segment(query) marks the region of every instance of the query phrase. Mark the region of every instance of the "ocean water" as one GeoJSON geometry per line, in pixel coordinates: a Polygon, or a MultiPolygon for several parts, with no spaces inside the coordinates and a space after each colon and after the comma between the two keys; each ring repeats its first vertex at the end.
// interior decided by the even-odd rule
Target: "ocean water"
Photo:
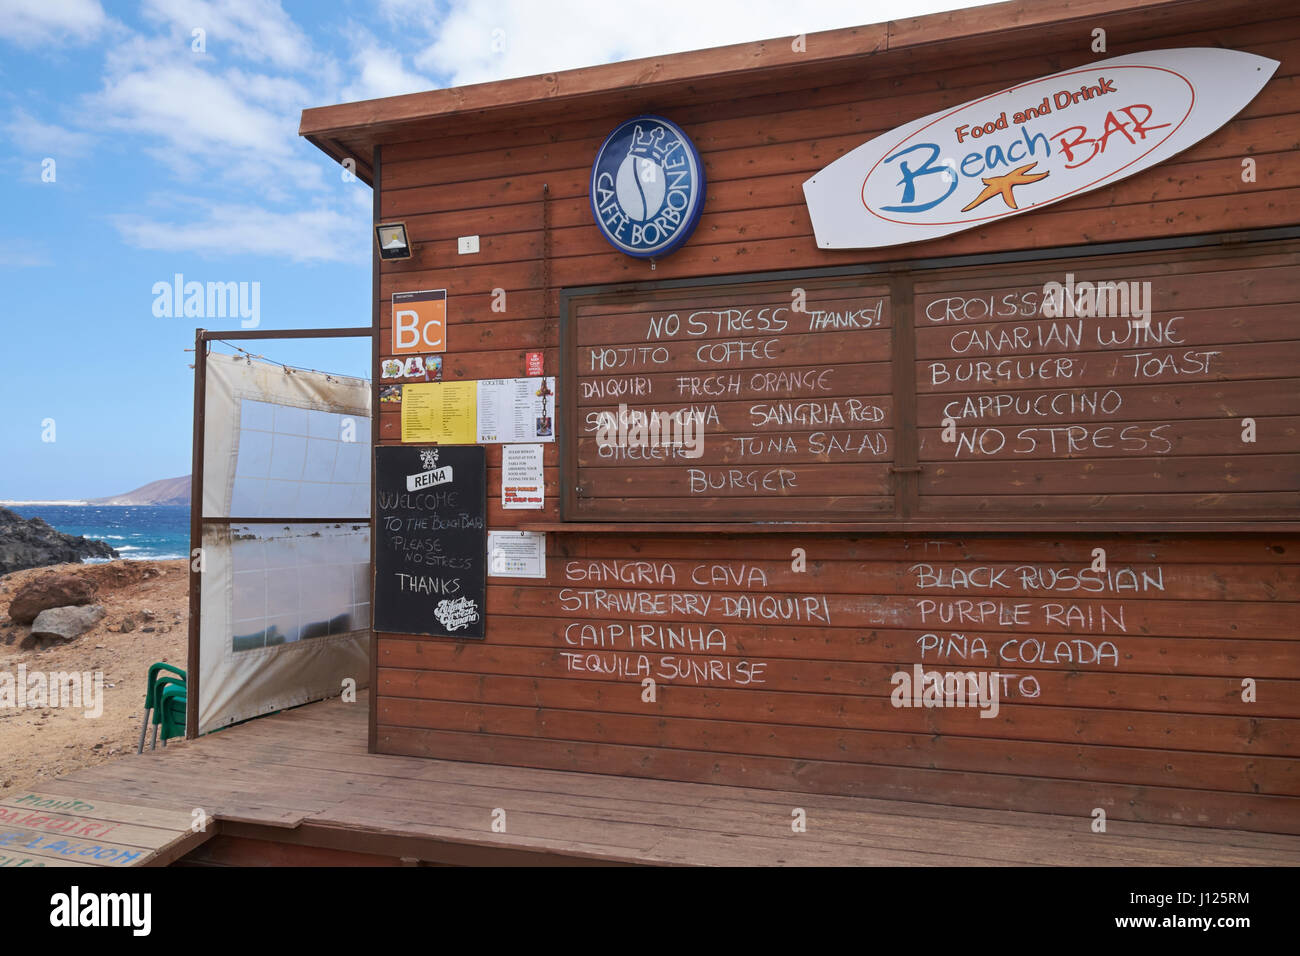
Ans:
{"type": "Polygon", "coordinates": [[[80,506],[55,505],[12,505],[9,509],[25,518],[39,517],[57,530],[71,535],[103,540],[125,559],[148,559],[152,560],[182,558],[189,553],[189,532],[190,508],[186,506],[80,506]]]}

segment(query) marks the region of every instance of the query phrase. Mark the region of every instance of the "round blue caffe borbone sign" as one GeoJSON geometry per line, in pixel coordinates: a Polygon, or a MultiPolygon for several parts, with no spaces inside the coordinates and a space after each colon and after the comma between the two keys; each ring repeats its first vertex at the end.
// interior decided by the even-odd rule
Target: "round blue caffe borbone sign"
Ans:
{"type": "Polygon", "coordinates": [[[687,241],[699,219],[705,201],[705,177],[699,154],[686,134],[671,121],[647,114],[624,122],[611,132],[600,148],[592,168],[590,195],[595,222],[605,238],[616,248],[630,256],[645,258],[664,256],[687,241]]]}

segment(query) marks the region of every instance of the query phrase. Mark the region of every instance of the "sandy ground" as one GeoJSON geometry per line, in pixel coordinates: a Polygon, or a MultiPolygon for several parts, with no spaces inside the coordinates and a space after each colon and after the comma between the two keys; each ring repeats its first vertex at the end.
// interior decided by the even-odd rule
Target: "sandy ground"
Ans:
{"type": "Polygon", "coordinates": [[[0,798],[17,787],[48,788],[53,777],[135,752],[142,716],[148,665],[160,660],[184,668],[188,622],[188,566],[184,559],[168,561],[120,561],[91,565],[64,565],[15,572],[0,579],[0,670],[17,676],[20,663],[28,672],[103,671],[103,714],[89,720],[81,708],[0,708],[0,798]],[[28,636],[29,628],[8,621],[9,600],[27,579],[55,571],[87,575],[99,584],[98,600],[108,614],[96,627],[71,642],[38,650],[28,636]],[[122,633],[121,624],[130,617],[135,627],[122,633]]]}

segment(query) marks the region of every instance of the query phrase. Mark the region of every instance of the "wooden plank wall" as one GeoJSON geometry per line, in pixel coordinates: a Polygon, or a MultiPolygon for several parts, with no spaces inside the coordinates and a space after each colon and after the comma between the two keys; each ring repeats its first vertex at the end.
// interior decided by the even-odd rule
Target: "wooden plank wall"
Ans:
{"type": "MultiPolygon", "coordinates": [[[[1121,818],[1300,832],[1300,786],[1294,761],[1300,706],[1296,535],[1145,536],[945,535],[941,536],[609,535],[551,533],[547,581],[489,583],[487,639],[481,643],[377,634],[376,737],[380,752],[955,803],[1090,814],[1095,806],[1121,818]],[[892,674],[916,664],[1015,672],[997,718],[979,718],[978,711],[894,708],[889,701],[892,674]],[[657,701],[643,702],[640,680],[646,666],[659,681],[657,701]],[[1110,578],[1082,573],[1105,547],[1110,578]],[[1245,677],[1257,681],[1255,702],[1241,700],[1245,677]],[[791,570],[796,547],[806,552],[807,570],[791,570]]],[[[541,126],[507,124],[383,146],[379,203],[383,217],[406,219],[418,250],[409,263],[383,263],[379,284],[380,355],[389,355],[390,296],[395,290],[448,289],[447,380],[520,376],[526,351],[543,350],[549,375],[559,363],[558,289],[569,286],[899,260],[919,255],[915,247],[831,253],[816,250],[799,186],[808,175],[872,136],[931,111],[1093,59],[1083,36],[1076,51],[909,59],[910,69],[874,83],[860,71],[807,77],[807,87],[660,102],[629,95],[541,126]],[[613,123],[639,110],[660,112],[685,127],[702,153],[709,180],[709,201],[693,240],[654,268],[613,251],[593,226],[586,193],[591,158],[613,123]],[[457,256],[454,239],[480,234],[479,255],[457,256]],[[543,260],[547,217],[553,257],[543,260]]],[[[1299,16],[1126,45],[1112,35],[1111,56],[1150,47],[1220,45],[1278,58],[1283,65],[1259,97],[1217,133],[1163,165],[1051,208],[924,244],[925,256],[958,255],[1294,225],[1300,208],[1299,16]],[[1241,182],[1241,159],[1257,160],[1257,182],[1241,182]]],[[[490,495],[491,528],[559,517],[558,444],[546,445],[547,511],[505,513],[490,495]]],[[[400,441],[399,412],[383,408],[379,441],[400,441]]],[[[488,446],[489,488],[499,488],[500,446],[488,446]]]]}
{"type": "Polygon", "coordinates": [[[547,580],[489,587],[487,641],[482,644],[385,635],[380,642],[377,700],[381,752],[800,790],[1088,815],[1097,806],[1118,818],[1300,832],[1300,727],[1297,538],[997,537],[850,538],[775,535],[726,537],[565,535],[553,547],[547,580]],[[998,716],[983,719],[975,709],[895,708],[892,675],[917,663],[944,671],[994,670],[1008,676],[998,716]],[[1095,547],[1105,547],[1110,576],[1087,574],[1095,547]],[[657,701],[643,701],[641,680],[657,679],[657,701]],[[793,548],[806,549],[807,571],[792,570],[793,548]],[[1255,702],[1241,699],[1246,677],[1258,682],[1255,702]]]}

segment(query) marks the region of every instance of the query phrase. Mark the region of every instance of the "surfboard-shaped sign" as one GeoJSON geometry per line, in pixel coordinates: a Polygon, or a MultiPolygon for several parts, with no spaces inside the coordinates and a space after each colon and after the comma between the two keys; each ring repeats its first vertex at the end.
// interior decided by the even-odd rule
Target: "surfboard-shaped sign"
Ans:
{"type": "Polygon", "coordinates": [[[1278,61],[1243,52],[1214,48],[1181,48],[1120,56],[1035,80],[920,118],[866,143],[833,162],[803,184],[818,247],[830,249],[880,247],[932,239],[1037,209],[1102,187],[1164,161],[1219,129],[1256,96],[1278,67],[1278,61]]]}

